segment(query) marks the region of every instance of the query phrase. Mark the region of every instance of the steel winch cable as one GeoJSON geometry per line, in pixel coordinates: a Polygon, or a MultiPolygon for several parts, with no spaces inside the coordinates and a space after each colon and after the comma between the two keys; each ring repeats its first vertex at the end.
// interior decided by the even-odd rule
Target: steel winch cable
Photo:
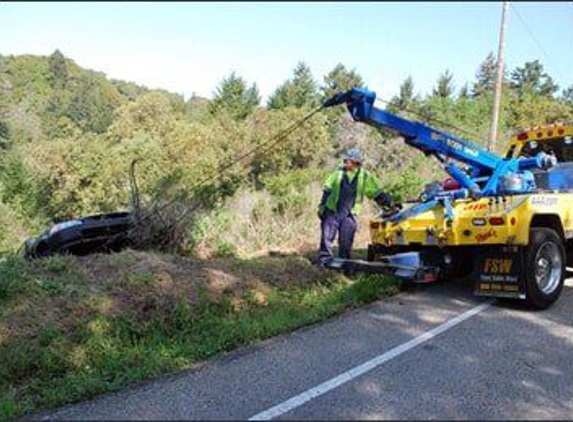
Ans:
{"type": "MultiPolygon", "coordinates": [[[[209,182],[218,179],[227,171],[247,158],[258,152],[265,153],[288,137],[292,133],[307,122],[315,115],[324,109],[324,105],[320,105],[305,116],[262,143],[252,148],[235,159],[219,168],[215,174],[212,174],[201,179],[189,188],[191,192],[197,192],[197,189],[209,182]]],[[[155,205],[151,207],[151,210],[142,213],[136,217],[136,226],[140,225],[151,218],[155,215],[161,217],[161,213],[170,207],[176,205],[176,200],[173,200],[159,206],[155,205]]],[[[198,200],[192,207],[185,207],[182,213],[167,228],[169,229],[182,220],[185,216],[194,211],[202,205],[198,200]]],[[[134,164],[132,161],[131,174],[132,195],[137,195],[131,203],[139,204],[139,193],[135,182],[134,171],[134,164]]],[[[221,185],[214,189],[213,193],[217,192],[225,187],[221,185]]],[[[136,228],[131,228],[128,236],[131,236],[136,228]]]]}

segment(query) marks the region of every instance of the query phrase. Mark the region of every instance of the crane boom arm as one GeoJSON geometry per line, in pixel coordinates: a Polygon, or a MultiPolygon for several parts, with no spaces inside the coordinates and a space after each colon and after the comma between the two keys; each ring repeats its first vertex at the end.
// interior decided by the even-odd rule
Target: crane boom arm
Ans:
{"type": "Polygon", "coordinates": [[[551,167],[555,163],[554,158],[542,153],[535,157],[523,159],[505,159],[484,149],[476,144],[436,129],[422,123],[409,120],[374,106],[376,96],[375,92],[360,88],[354,88],[346,92],[337,94],[324,103],[325,108],[342,104],[346,104],[349,112],[354,120],[368,124],[378,128],[390,130],[403,137],[406,143],[428,155],[433,155],[445,164],[445,169],[462,187],[467,189],[475,196],[498,194],[499,179],[507,174],[516,173],[537,168],[542,169],[551,167]],[[468,166],[472,177],[450,160],[462,162],[468,166]],[[474,179],[485,176],[489,178],[482,189],[474,179]]]}

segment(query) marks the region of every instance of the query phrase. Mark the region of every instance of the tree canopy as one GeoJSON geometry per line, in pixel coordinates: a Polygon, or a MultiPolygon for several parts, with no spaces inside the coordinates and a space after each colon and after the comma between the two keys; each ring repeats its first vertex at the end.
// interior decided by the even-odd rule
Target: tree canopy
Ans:
{"type": "Polygon", "coordinates": [[[448,69],[438,78],[437,85],[433,91],[433,95],[442,98],[452,98],[454,91],[453,79],[453,75],[448,69]]]}
{"type": "Polygon", "coordinates": [[[314,79],[310,68],[303,62],[299,62],[295,68],[293,73],[293,77],[279,86],[269,98],[267,104],[269,109],[280,109],[288,107],[308,107],[312,108],[317,106],[319,101],[319,97],[316,83],[314,79]]]}
{"type": "MultiPolygon", "coordinates": [[[[321,78],[316,80],[307,64],[299,62],[288,79],[277,86],[263,106],[257,85],[232,72],[220,82],[211,100],[194,95],[185,100],[182,96],[164,90],[152,89],[127,81],[111,80],[102,73],[82,68],[58,51],[48,56],[0,56],[0,211],[10,222],[0,226],[0,250],[5,247],[1,227],[16,226],[11,232],[24,234],[45,222],[125,208],[129,197],[128,170],[131,159],[140,158],[139,181],[142,195],[148,199],[162,192],[167,181],[176,180],[183,198],[198,195],[205,204],[214,204],[240,189],[266,189],[266,183],[280,184],[291,179],[291,174],[315,174],[332,166],[346,147],[358,146],[364,149],[368,166],[377,166],[391,188],[400,191],[436,177],[434,166],[421,164],[422,156],[391,135],[354,122],[343,107],[329,109],[315,116],[285,140],[269,148],[262,147],[276,134],[307,114],[310,108],[336,93],[365,84],[358,71],[339,63],[321,78]],[[218,175],[195,192],[191,187],[206,175],[218,175]],[[245,159],[224,173],[219,172],[240,157],[245,159]]],[[[495,66],[494,56],[490,54],[478,67],[475,80],[463,84],[457,96],[450,69],[440,75],[431,93],[418,93],[413,77],[407,75],[388,105],[388,110],[485,144],[490,122],[495,66]]],[[[573,119],[573,87],[568,87],[557,96],[558,87],[539,60],[535,60],[513,69],[509,83],[505,83],[500,124],[501,133],[536,124],[573,119]]]]}
{"type": "Polygon", "coordinates": [[[337,93],[346,91],[354,87],[366,87],[366,86],[362,78],[355,69],[349,69],[343,64],[339,63],[326,75],[324,77],[324,82],[321,88],[322,94],[322,98],[326,99],[331,97],[337,93]]]}
{"type": "Polygon", "coordinates": [[[539,60],[526,62],[522,67],[518,67],[511,73],[511,87],[516,90],[519,94],[523,94],[531,92],[538,95],[551,97],[557,92],[559,88],[551,76],[546,73],[543,66],[539,60]]]}
{"type": "Polygon", "coordinates": [[[249,86],[245,80],[232,71],[231,74],[222,80],[217,88],[210,106],[210,110],[212,114],[225,113],[237,120],[245,119],[248,115],[252,113],[259,104],[261,99],[255,82],[249,86]]]}

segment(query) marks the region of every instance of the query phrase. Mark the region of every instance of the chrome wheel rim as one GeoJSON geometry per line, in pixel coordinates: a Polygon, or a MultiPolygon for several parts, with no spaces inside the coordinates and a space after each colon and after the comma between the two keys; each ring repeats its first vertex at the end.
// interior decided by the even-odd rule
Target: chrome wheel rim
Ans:
{"type": "Polygon", "coordinates": [[[540,290],[546,294],[551,294],[557,289],[562,275],[562,258],[558,246],[552,242],[546,242],[539,248],[535,257],[535,280],[540,290]]]}

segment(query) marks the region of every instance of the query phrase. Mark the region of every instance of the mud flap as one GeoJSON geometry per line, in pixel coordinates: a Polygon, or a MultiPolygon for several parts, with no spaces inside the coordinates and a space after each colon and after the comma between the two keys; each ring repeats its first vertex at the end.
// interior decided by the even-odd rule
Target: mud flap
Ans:
{"type": "Polygon", "coordinates": [[[474,274],[475,284],[475,294],[481,296],[503,297],[510,298],[525,299],[526,295],[525,284],[523,276],[524,266],[525,248],[516,246],[494,246],[490,246],[476,249],[475,254],[475,270],[474,274]]]}

